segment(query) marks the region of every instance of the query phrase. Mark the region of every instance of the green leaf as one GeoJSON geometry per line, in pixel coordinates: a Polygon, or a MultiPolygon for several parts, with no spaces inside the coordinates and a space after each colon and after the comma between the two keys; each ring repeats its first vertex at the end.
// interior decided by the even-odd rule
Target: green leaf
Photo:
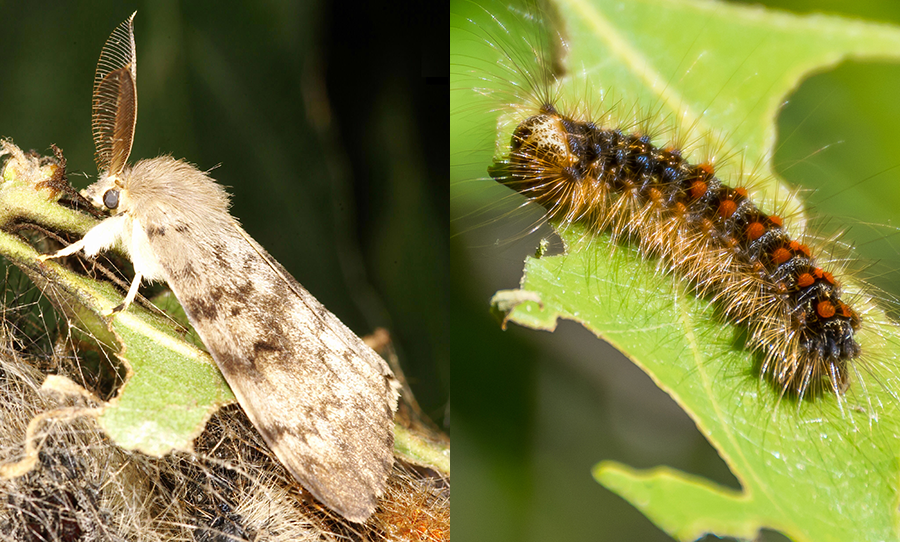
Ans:
{"type": "MultiPolygon", "coordinates": [[[[860,335],[860,344],[871,353],[866,388],[857,378],[843,402],[832,396],[799,403],[784,399],[758,373],[760,358],[744,348],[745,329],[725,324],[710,303],[696,297],[628,246],[614,246],[574,225],[559,233],[568,248],[565,255],[527,259],[521,287],[527,302],[507,312],[506,320],[537,329],[553,329],[559,317],[577,321],[622,351],[652,377],[690,415],[740,481],[742,494],[670,469],[642,473],[612,462],[598,464],[594,477],[640,509],[662,529],[680,540],[694,540],[705,532],[748,538],[762,526],[777,529],[796,540],[882,540],[898,538],[898,456],[900,432],[897,398],[888,390],[897,390],[897,345],[871,325],[860,335]]],[[[789,193],[771,169],[776,115],[787,94],[809,73],[851,58],[896,58],[900,52],[900,31],[894,28],[824,16],[802,17],[758,9],[703,2],[613,2],[562,0],[552,4],[569,47],[565,62],[568,74],[558,88],[561,104],[578,104],[590,99],[594,110],[612,110],[612,122],[623,126],[650,113],[660,126],[674,125],[693,162],[730,155],[730,161],[716,161],[718,175],[732,185],[747,185],[766,209],[789,200],[789,193]],[[756,175],[752,182],[740,174],[749,168],[756,175]]],[[[460,19],[453,52],[459,51],[451,110],[457,117],[451,128],[451,154],[456,180],[482,177],[493,153],[507,144],[514,123],[503,118],[504,108],[484,110],[485,97],[471,89],[481,76],[485,87],[500,86],[502,94],[487,97],[515,100],[518,89],[504,81],[503,58],[491,43],[500,44],[523,63],[533,59],[520,37],[536,31],[529,19],[495,5],[485,11],[472,3],[458,12],[492,34],[481,39],[460,19]],[[486,12],[498,14],[506,31],[485,17],[486,12]]],[[[467,200],[474,182],[453,184],[455,215],[477,210],[484,202],[467,200]]],[[[875,310],[866,315],[868,323],[886,319],[875,310]]],[[[499,300],[508,307],[516,295],[507,292],[499,300]]],[[[803,220],[796,220],[790,227],[802,231],[803,220]]],[[[667,133],[653,140],[666,145],[667,133]]]]}

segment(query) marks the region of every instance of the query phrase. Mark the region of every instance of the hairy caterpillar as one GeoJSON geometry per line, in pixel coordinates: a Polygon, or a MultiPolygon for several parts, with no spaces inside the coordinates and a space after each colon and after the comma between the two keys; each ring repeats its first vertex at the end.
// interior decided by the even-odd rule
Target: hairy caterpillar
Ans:
{"type": "MultiPolygon", "coordinates": [[[[511,141],[506,145],[501,134],[488,177],[521,193],[545,210],[543,219],[564,228],[578,223],[586,226],[588,236],[608,231],[614,243],[634,243],[646,257],[658,257],[660,270],[685,277],[697,293],[719,304],[725,318],[750,327],[749,348],[765,350],[761,373],[771,375],[780,393],[802,398],[808,392],[815,394],[825,389],[839,395],[849,387],[852,362],[862,351],[853,336],[861,325],[860,315],[841,299],[841,288],[832,271],[839,273],[844,262],[827,262],[828,270],[815,263],[836,258],[829,253],[818,259],[815,251],[785,228],[783,217],[765,212],[754,197],[766,194],[765,190],[751,190],[771,182],[737,171],[726,161],[727,174],[738,179],[729,186],[717,176],[717,154],[736,153],[725,148],[702,148],[690,133],[666,133],[664,128],[639,119],[644,110],[636,108],[622,113],[622,104],[591,106],[567,104],[557,88],[550,42],[532,50],[541,68],[523,68],[525,57],[510,55],[503,62],[502,70],[523,70],[510,95],[524,103],[503,104],[512,112],[499,122],[512,129],[511,141]],[[699,152],[707,158],[692,162],[684,156],[699,152]]],[[[777,195],[759,203],[792,215],[798,214],[792,196],[777,195]]]]}
{"type": "MultiPolygon", "coordinates": [[[[663,74],[654,84],[663,91],[647,100],[634,105],[636,95],[629,93],[627,76],[604,70],[607,64],[613,63],[618,52],[627,48],[632,42],[618,43],[620,49],[611,53],[605,48],[597,61],[584,61],[584,53],[566,49],[559,62],[564,68],[556,80],[556,58],[547,53],[554,47],[531,37],[523,38],[520,27],[509,33],[513,36],[504,40],[504,26],[510,18],[549,17],[548,12],[534,12],[504,5],[492,5],[486,8],[496,20],[483,22],[483,42],[505,51],[514,51],[513,60],[490,58],[499,67],[493,71],[483,66],[479,73],[491,75],[468,78],[469,87],[494,100],[478,102],[482,104],[492,103],[500,120],[495,124],[496,146],[493,150],[493,159],[481,160],[482,172],[471,172],[468,177],[489,178],[484,172],[492,161],[500,160],[500,174],[516,128],[528,119],[540,114],[547,95],[540,92],[546,87],[533,85],[551,79],[560,85],[551,89],[552,107],[566,117],[610,129],[619,128],[625,134],[648,134],[661,147],[687,148],[685,154],[698,164],[717,157],[715,169],[738,184],[748,184],[753,194],[768,193],[762,206],[767,209],[790,209],[785,214],[793,217],[792,231],[804,231],[804,220],[792,198],[778,191],[760,158],[770,159],[768,152],[758,155],[753,151],[742,161],[740,155],[732,152],[733,146],[764,147],[768,144],[754,130],[737,123],[722,122],[726,133],[713,131],[721,117],[727,119],[729,112],[716,103],[717,94],[726,95],[728,85],[754,84],[753,77],[729,65],[712,77],[706,72],[699,76],[693,74],[694,68],[714,55],[702,46],[691,48],[695,40],[704,40],[704,34],[728,33],[717,27],[722,21],[712,12],[729,8],[709,4],[692,12],[694,18],[673,19],[664,2],[639,4],[634,10],[598,4],[592,12],[593,3],[561,2],[562,9],[580,13],[587,22],[562,28],[563,40],[579,41],[588,28],[603,28],[599,35],[608,36],[616,32],[632,37],[636,30],[604,27],[599,21],[608,24],[622,12],[621,20],[645,22],[648,27],[684,30],[685,37],[672,30],[647,39],[660,49],[668,48],[662,56],[672,60],[672,64],[654,65],[648,71],[653,75],[663,74]],[[689,85],[708,85],[708,93],[697,103],[686,100],[674,105],[663,102],[682,90],[681,78],[689,85]],[[532,70],[528,60],[548,60],[542,70],[532,70]],[[757,172],[762,180],[748,179],[746,171],[757,172]],[[679,121],[683,111],[691,120],[684,124],[679,121]],[[520,44],[532,38],[533,50],[520,44]],[[618,92],[616,84],[621,82],[626,90],[618,92]]],[[[635,336],[645,330],[647,347],[640,355],[626,350],[655,376],[658,383],[675,395],[679,403],[690,412],[704,432],[717,430],[717,425],[735,423],[732,413],[711,422],[703,413],[697,413],[699,403],[687,396],[688,381],[719,389],[722,397],[740,397],[744,404],[735,409],[763,419],[772,418],[778,422],[757,422],[761,439],[767,443],[808,432],[812,419],[818,419],[820,423],[842,425],[845,419],[852,432],[858,423],[880,435],[894,424],[888,419],[896,409],[893,390],[897,388],[893,356],[883,351],[883,343],[892,343],[891,334],[895,327],[871,305],[871,299],[880,295],[851,285],[852,298],[860,300],[867,318],[863,319],[867,334],[860,360],[849,365],[853,374],[849,388],[842,395],[840,387],[825,383],[829,398],[810,392],[805,400],[785,400],[785,387],[777,382],[768,383],[759,379],[764,361],[749,355],[723,355],[730,347],[747,352],[746,337],[736,333],[729,341],[720,334],[711,335],[712,327],[726,325],[724,315],[713,311],[710,328],[680,325],[678,308],[687,289],[665,287],[671,279],[648,281],[631,273],[642,266],[622,263],[631,250],[586,227],[578,228],[561,213],[556,227],[563,230],[563,238],[568,251],[565,256],[548,258],[552,262],[542,266],[539,260],[529,260],[525,289],[538,282],[535,270],[541,270],[540,283],[558,281],[561,289],[575,289],[579,284],[578,270],[585,272],[579,293],[583,298],[607,304],[595,311],[610,323],[604,338],[622,345],[624,335],[635,336]],[[682,373],[665,365],[681,364],[677,356],[689,357],[696,352],[678,342],[683,328],[692,333],[690,345],[710,359],[694,365],[686,364],[682,373]],[[653,311],[639,307],[643,302],[661,312],[674,307],[675,324],[652,319],[652,314],[630,315],[629,310],[653,311]],[[659,353],[659,361],[642,362],[642,355],[652,359],[669,344],[680,344],[673,351],[677,357],[667,359],[659,353]],[[653,292],[658,296],[675,296],[676,303],[664,303],[654,299],[653,292]],[[580,268],[569,264],[576,259],[586,261],[580,268]],[[714,363],[713,358],[733,358],[726,362],[714,363]],[[654,334],[654,326],[671,328],[654,334]],[[583,246],[590,246],[590,255],[582,255],[583,246]],[[884,424],[873,430],[870,424],[884,424]],[[661,377],[660,370],[672,371],[661,377]],[[748,409],[747,402],[757,405],[748,409]]],[[[558,311],[567,301],[573,303],[568,313],[559,312],[560,317],[583,321],[591,319],[590,301],[575,305],[574,294],[561,301],[542,299],[558,311]]],[[[858,266],[845,258],[840,242],[819,241],[824,260],[837,260],[834,265],[852,270],[858,266]]],[[[740,452],[718,442],[716,446],[744,485],[747,481],[733,463],[740,452]]],[[[658,274],[666,268],[651,255],[645,254],[635,259],[658,274]]],[[[475,55],[470,53],[459,58],[460,71],[469,74],[475,72],[475,55]]],[[[503,198],[524,207],[521,197],[514,197],[507,191],[491,190],[496,200],[503,198]]],[[[762,40],[750,44],[737,65],[766,44],[762,40]]],[[[527,221],[538,223],[547,219],[547,211],[533,210],[527,221]]],[[[476,106],[466,105],[456,111],[464,122],[476,106]]],[[[746,420],[746,431],[756,433],[752,420],[746,420]]],[[[746,98],[752,106],[761,97],[752,94],[746,98]]],[[[527,309],[536,313],[543,309],[533,302],[527,309]]],[[[550,324],[536,316],[534,327],[550,324]]],[[[792,454],[776,445],[772,448],[782,454],[792,454]]],[[[627,246],[629,241],[623,233],[619,238],[627,246]]],[[[824,441],[824,435],[814,435],[814,439],[824,441]]],[[[558,345],[557,351],[565,351],[567,347],[558,345]]],[[[471,153],[466,159],[476,162],[471,153]]],[[[629,344],[641,342],[635,337],[629,344]]],[[[870,460],[875,454],[863,454],[870,460]]],[[[816,446],[832,447],[822,442],[816,446]]],[[[829,451],[841,455],[836,448],[829,451]]]]}

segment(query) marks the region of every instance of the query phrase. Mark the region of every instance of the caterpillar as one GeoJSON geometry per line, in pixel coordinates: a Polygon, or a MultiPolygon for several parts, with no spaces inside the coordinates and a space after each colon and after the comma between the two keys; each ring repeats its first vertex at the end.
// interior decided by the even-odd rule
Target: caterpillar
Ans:
{"type": "Polygon", "coordinates": [[[840,279],[849,258],[841,241],[822,241],[804,231],[803,216],[794,194],[766,194],[772,182],[741,170],[746,164],[728,164],[741,150],[724,152],[695,136],[670,119],[647,121],[650,111],[617,103],[607,108],[602,89],[600,107],[581,104],[571,106],[559,91],[560,81],[555,50],[566,45],[551,38],[518,52],[504,51],[501,70],[519,77],[504,91],[475,89],[500,94],[507,112],[499,122],[513,131],[505,141],[501,135],[488,172],[490,179],[514,190],[544,210],[540,220],[563,230],[575,226],[586,228],[585,237],[608,234],[613,244],[633,244],[645,258],[656,260],[657,269],[685,280],[698,296],[713,301],[727,321],[748,329],[747,350],[761,352],[760,375],[772,381],[779,394],[801,399],[827,392],[840,396],[849,388],[862,348],[855,336],[866,321],[852,300],[866,295],[853,286],[845,293],[840,279]],[[706,159],[691,157],[705,144],[706,159]],[[720,176],[716,154],[728,172],[720,176]],[[538,66],[537,70],[528,67],[528,54],[538,66]],[[793,231],[784,221],[795,218],[793,231]]]}
{"type": "Polygon", "coordinates": [[[610,231],[614,240],[632,238],[643,253],[664,259],[666,266],[686,278],[700,295],[708,294],[723,305],[725,315],[734,322],[750,326],[750,344],[766,349],[762,372],[770,374],[783,392],[794,392],[802,398],[810,388],[825,387],[840,394],[849,386],[849,363],[859,356],[861,349],[854,336],[860,325],[860,316],[841,299],[841,287],[832,272],[819,266],[811,248],[791,237],[779,216],[762,212],[752,201],[745,187],[729,187],[715,176],[712,164],[690,164],[677,148],[657,148],[645,134],[628,134],[561,115],[548,103],[516,128],[508,157],[497,161],[491,171],[492,177],[546,207],[549,220],[582,221],[598,231],[610,231]]]}

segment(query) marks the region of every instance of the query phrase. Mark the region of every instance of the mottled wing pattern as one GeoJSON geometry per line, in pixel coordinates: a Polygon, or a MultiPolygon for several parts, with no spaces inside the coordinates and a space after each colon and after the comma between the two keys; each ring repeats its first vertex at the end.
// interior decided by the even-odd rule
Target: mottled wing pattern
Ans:
{"type": "Polygon", "coordinates": [[[291,473],[321,501],[355,522],[365,520],[375,508],[376,498],[383,491],[393,460],[393,414],[397,399],[394,377],[384,361],[310,294],[229,217],[230,227],[218,229],[217,239],[193,232],[189,226],[174,224],[144,224],[148,240],[163,267],[168,282],[252,422],[291,473]]]}

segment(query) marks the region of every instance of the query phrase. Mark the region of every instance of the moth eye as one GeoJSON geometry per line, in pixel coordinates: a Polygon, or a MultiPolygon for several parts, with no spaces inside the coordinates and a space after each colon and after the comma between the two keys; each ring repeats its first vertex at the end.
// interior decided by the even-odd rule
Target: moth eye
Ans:
{"type": "Polygon", "coordinates": [[[103,202],[106,207],[110,209],[116,209],[118,205],[119,201],[119,190],[115,189],[111,189],[106,191],[103,197],[103,202]]]}

